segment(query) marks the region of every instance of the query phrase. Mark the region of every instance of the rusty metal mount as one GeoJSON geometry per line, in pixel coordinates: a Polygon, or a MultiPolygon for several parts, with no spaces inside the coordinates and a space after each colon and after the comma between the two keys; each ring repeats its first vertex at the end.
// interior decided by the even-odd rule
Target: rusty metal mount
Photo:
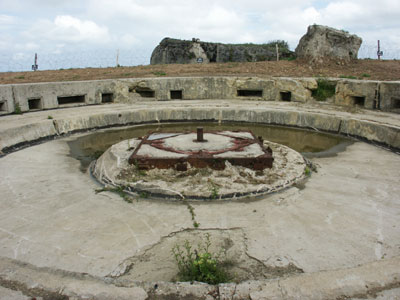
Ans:
{"type": "MultiPolygon", "coordinates": [[[[172,132],[166,132],[160,133],[156,132],[152,132],[142,138],[140,143],[129,158],[129,163],[135,165],[142,170],[147,170],[156,168],[161,169],[166,169],[173,168],[179,171],[186,171],[189,163],[192,167],[201,168],[209,167],[215,170],[223,170],[225,167],[225,162],[228,161],[233,165],[241,166],[256,170],[263,170],[266,168],[271,168],[273,163],[272,150],[264,147],[263,142],[261,138],[256,138],[251,131],[242,130],[244,131],[230,131],[233,132],[251,133],[252,138],[240,137],[224,133],[221,131],[208,131],[203,133],[219,135],[231,138],[234,145],[224,149],[212,151],[203,150],[195,151],[188,151],[180,150],[165,146],[164,141],[169,138],[175,137],[196,132],[184,132],[180,133],[172,132]],[[253,157],[216,157],[213,155],[221,154],[227,152],[240,152],[252,144],[258,144],[264,154],[253,157]],[[155,157],[151,157],[147,155],[139,155],[138,153],[143,145],[148,145],[154,148],[172,153],[184,154],[186,157],[177,158],[165,156],[155,157]]],[[[206,142],[203,138],[203,134],[199,132],[199,127],[197,131],[198,142],[206,142]]]]}

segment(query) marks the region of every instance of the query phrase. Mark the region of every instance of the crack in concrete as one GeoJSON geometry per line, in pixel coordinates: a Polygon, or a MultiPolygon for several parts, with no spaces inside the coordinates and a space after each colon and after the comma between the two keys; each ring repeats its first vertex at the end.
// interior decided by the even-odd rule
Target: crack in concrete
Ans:
{"type": "Polygon", "coordinates": [[[129,257],[125,259],[120,263],[118,265],[112,272],[105,276],[105,278],[112,278],[116,279],[128,274],[133,267],[135,262],[131,262],[125,265],[125,263],[132,259],[137,258],[142,256],[146,256],[146,254],[158,245],[159,245],[166,239],[173,237],[179,233],[197,231],[222,231],[239,230],[243,229],[239,227],[232,227],[230,228],[184,228],[180,230],[172,232],[167,235],[163,236],[156,242],[142,250],[140,254],[129,257]],[[123,271],[121,272],[116,271],[121,268],[123,271]]]}
{"type": "Polygon", "coordinates": [[[14,291],[18,291],[22,293],[24,295],[30,297],[40,297],[44,300],[69,300],[69,296],[62,295],[62,289],[58,292],[49,291],[42,287],[37,286],[33,287],[29,287],[25,284],[14,280],[8,280],[0,276],[0,286],[14,291]]]}

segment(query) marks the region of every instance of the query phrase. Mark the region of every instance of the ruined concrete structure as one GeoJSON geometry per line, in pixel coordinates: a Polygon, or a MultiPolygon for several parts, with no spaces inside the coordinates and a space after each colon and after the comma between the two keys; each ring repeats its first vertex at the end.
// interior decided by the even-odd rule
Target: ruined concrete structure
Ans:
{"type": "MultiPolygon", "coordinates": [[[[74,82],[65,82],[26,84],[12,84],[0,86],[0,114],[14,113],[17,104],[23,112],[106,103],[134,103],[142,101],[195,100],[218,99],[235,99],[264,101],[309,102],[316,101],[312,96],[313,91],[318,90],[318,80],[314,78],[268,78],[246,77],[193,77],[189,78],[144,78],[74,82]]],[[[400,112],[400,81],[370,81],[332,78],[328,80],[335,86],[335,94],[327,102],[342,106],[381,110],[391,112],[400,112]]]]}
{"type": "Polygon", "coordinates": [[[324,59],[336,59],[348,61],[353,59],[357,59],[358,51],[362,43],[362,39],[356,35],[349,34],[348,32],[321,25],[312,25],[309,26],[306,34],[301,39],[295,51],[298,58],[303,58],[321,62],[324,59]]]}
{"type": "MultiPolygon", "coordinates": [[[[204,42],[194,38],[192,41],[167,38],[164,38],[160,43],[152,52],[150,64],[192,63],[227,62],[242,62],[261,61],[276,60],[276,48],[275,43],[265,44],[228,44],[204,42]]],[[[291,51],[280,42],[279,45],[280,58],[288,58],[293,56],[293,52],[291,51]]]]}

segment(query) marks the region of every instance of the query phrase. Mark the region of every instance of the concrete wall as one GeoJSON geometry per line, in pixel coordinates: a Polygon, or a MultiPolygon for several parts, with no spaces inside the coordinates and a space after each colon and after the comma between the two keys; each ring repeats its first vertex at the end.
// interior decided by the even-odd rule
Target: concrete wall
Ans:
{"type": "MultiPolygon", "coordinates": [[[[193,77],[189,78],[153,78],[66,82],[7,85],[0,85],[0,114],[13,113],[18,105],[23,112],[38,110],[105,103],[109,102],[124,103],[136,103],[144,100],[165,101],[173,99],[191,100],[214,99],[235,99],[269,101],[280,101],[313,102],[312,93],[319,86],[314,78],[269,78],[247,77],[193,77]]],[[[336,83],[336,92],[333,100],[334,104],[344,106],[356,106],[369,109],[380,109],[385,111],[400,112],[400,82],[385,82],[341,79],[330,79],[336,83]]]]}

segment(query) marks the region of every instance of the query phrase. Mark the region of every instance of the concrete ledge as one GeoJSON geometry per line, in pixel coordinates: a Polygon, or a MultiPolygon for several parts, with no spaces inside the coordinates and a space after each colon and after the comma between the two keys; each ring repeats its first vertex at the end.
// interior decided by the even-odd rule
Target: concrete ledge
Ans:
{"type": "Polygon", "coordinates": [[[369,114],[364,111],[357,114],[344,113],[340,111],[332,111],[333,106],[303,106],[287,103],[283,106],[276,106],[269,103],[255,103],[251,101],[238,101],[224,102],[219,100],[191,102],[188,106],[179,102],[158,103],[156,108],[150,103],[138,105],[132,105],[114,104],[105,106],[73,108],[54,111],[54,120],[47,120],[47,112],[39,112],[30,114],[25,117],[5,116],[0,119],[0,150],[7,151],[11,147],[34,142],[44,138],[76,132],[115,126],[124,126],[137,124],[178,121],[204,121],[233,122],[248,122],[306,128],[352,136],[358,138],[396,149],[400,149],[400,117],[396,114],[369,114]]]}
{"type": "Polygon", "coordinates": [[[173,299],[221,299],[249,299],[256,300],[266,299],[344,299],[355,297],[364,297],[375,296],[379,292],[396,288],[400,286],[400,257],[377,261],[353,268],[297,275],[276,280],[256,281],[249,281],[238,284],[231,283],[214,286],[200,283],[134,282],[119,283],[119,286],[114,285],[112,280],[79,273],[69,272],[47,268],[39,268],[29,264],[6,258],[0,258],[0,285],[6,288],[21,291],[24,295],[32,297],[42,297],[46,299],[67,299],[71,297],[75,299],[173,299]]]}

